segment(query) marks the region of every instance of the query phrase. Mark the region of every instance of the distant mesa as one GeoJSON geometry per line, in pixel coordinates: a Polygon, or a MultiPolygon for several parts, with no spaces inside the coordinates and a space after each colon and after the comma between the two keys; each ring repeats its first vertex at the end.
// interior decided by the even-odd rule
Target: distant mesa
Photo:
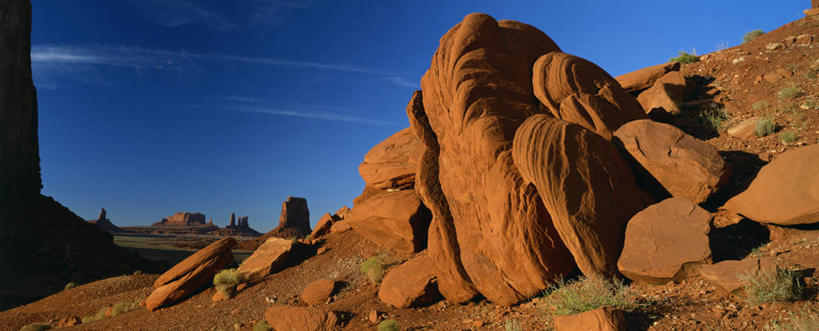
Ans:
{"type": "Polygon", "coordinates": [[[200,213],[190,212],[178,212],[173,215],[164,218],[159,222],[153,224],[153,226],[165,226],[180,227],[199,226],[206,225],[205,220],[205,215],[200,213]]]}
{"type": "Polygon", "coordinates": [[[114,233],[122,232],[123,230],[118,227],[111,222],[107,217],[106,209],[102,208],[100,213],[97,219],[86,220],[90,223],[96,225],[98,229],[109,232],[114,233]]]}
{"type": "MultiPolygon", "coordinates": [[[[252,240],[244,242],[240,242],[237,248],[244,249],[255,249],[264,243],[268,238],[275,237],[289,239],[295,237],[304,237],[311,233],[309,214],[309,210],[307,206],[307,202],[305,198],[295,197],[290,196],[283,202],[278,226],[272,230],[252,240]]],[[[240,218],[239,223],[237,227],[242,225],[242,218],[240,218]]]]}

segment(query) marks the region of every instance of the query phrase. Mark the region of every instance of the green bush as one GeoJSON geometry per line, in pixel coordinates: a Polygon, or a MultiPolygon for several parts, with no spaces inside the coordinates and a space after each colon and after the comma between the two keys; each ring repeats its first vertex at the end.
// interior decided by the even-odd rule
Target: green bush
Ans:
{"type": "Polygon", "coordinates": [[[798,279],[798,273],[787,269],[775,268],[777,269],[761,273],[755,276],[745,275],[738,276],[745,281],[744,289],[747,295],[748,304],[755,305],[767,302],[778,301],[796,301],[802,297],[804,290],[798,279]]]}
{"type": "Polygon", "coordinates": [[[707,109],[699,113],[697,116],[698,121],[704,125],[712,128],[716,131],[718,131],[724,121],[727,120],[727,114],[724,109],[720,108],[715,109],[707,109]]]}
{"type": "Polygon", "coordinates": [[[790,86],[782,89],[778,92],[778,96],[780,100],[783,100],[795,98],[800,96],[804,93],[798,87],[794,86],[790,86]]]}
{"type": "Polygon", "coordinates": [[[64,290],[66,290],[74,288],[78,286],[78,284],[74,282],[70,282],[65,285],[64,290]]]}
{"type": "Polygon", "coordinates": [[[767,102],[763,101],[758,101],[752,104],[752,109],[757,110],[761,110],[766,108],[770,105],[767,102]]]}
{"type": "Polygon", "coordinates": [[[522,331],[522,327],[519,322],[515,319],[511,319],[513,320],[507,320],[504,325],[504,330],[507,331],[522,331]]]}
{"type": "Polygon", "coordinates": [[[268,331],[273,330],[272,326],[271,326],[264,320],[260,320],[255,323],[253,327],[253,331],[268,331]]]}
{"type": "Polygon", "coordinates": [[[214,276],[213,283],[217,291],[227,298],[232,298],[236,291],[236,287],[244,281],[241,273],[236,270],[236,268],[229,269],[224,269],[222,270],[214,276]]]}
{"type": "Polygon", "coordinates": [[[81,319],[82,323],[89,323],[95,321],[101,320],[101,319],[105,318],[105,314],[108,308],[109,307],[101,307],[94,315],[86,316],[81,319]]]}
{"type": "Polygon", "coordinates": [[[568,315],[575,314],[596,309],[602,306],[612,306],[622,308],[629,308],[634,302],[634,296],[629,287],[625,286],[621,280],[609,280],[599,277],[582,277],[576,281],[568,283],[562,280],[548,289],[545,304],[557,315],[568,315]]]}
{"type": "Polygon", "coordinates": [[[774,331],[819,331],[819,314],[806,311],[804,311],[797,314],[793,312],[789,312],[789,317],[783,320],[779,319],[772,320],[769,324],[764,327],[765,330],[774,331]]]}
{"type": "Polygon", "coordinates": [[[743,36],[743,43],[746,43],[751,41],[764,34],[765,34],[765,32],[761,30],[754,30],[747,33],[743,36]]]}
{"type": "Polygon", "coordinates": [[[775,131],[776,127],[773,119],[769,118],[764,118],[757,121],[754,132],[757,137],[763,137],[767,136],[771,134],[775,131]]]}
{"type": "Polygon", "coordinates": [[[139,308],[139,302],[119,302],[111,306],[111,309],[110,316],[116,316],[122,313],[128,312],[136,309],[139,308]]]}
{"type": "Polygon", "coordinates": [[[673,57],[669,60],[672,62],[679,62],[683,64],[688,64],[693,63],[699,61],[699,56],[685,52],[686,51],[679,51],[677,57],[673,57]]]}
{"type": "Polygon", "coordinates": [[[400,326],[398,322],[392,319],[390,319],[382,322],[378,325],[377,330],[380,331],[398,331],[400,330],[400,326]]]}
{"type": "Polygon", "coordinates": [[[380,254],[364,261],[360,266],[360,271],[369,278],[370,281],[374,284],[378,284],[382,279],[385,273],[384,267],[383,265],[386,259],[386,254],[380,254]]]}
{"type": "Polygon", "coordinates": [[[43,323],[34,323],[26,325],[19,329],[19,331],[37,331],[48,330],[52,328],[51,325],[43,323]]]}
{"type": "Polygon", "coordinates": [[[784,131],[780,133],[780,139],[781,139],[783,143],[788,143],[792,142],[796,140],[796,136],[794,131],[784,131]]]}

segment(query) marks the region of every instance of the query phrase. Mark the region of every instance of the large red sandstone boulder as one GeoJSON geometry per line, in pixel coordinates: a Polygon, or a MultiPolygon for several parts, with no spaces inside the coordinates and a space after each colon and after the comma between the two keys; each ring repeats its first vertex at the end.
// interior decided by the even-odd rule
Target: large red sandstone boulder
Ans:
{"type": "Polygon", "coordinates": [[[621,251],[626,224],[632,216],[653,202],[647,194],[639,188],[629,166],[612,143],[578,125],[540,114],[529,118],[518,128],[514,141],[513,155],[515,163],[526,181],[534,184],[561,238],[571,252],[581,271],[588,276],[596,275],[613,276],[618,274],[616,263],[621,251]]]}
{"type": "Polygon", "coordinates": [[[413,190],[387,191],[368,188],[360,197],[356,199],[354,207],[343,222],[348,224],[354,230],[369,240],[381,246],[387,247],[403,253],[419,252],[427,247],[427,233],[431,217],[429,210],[425,207],[413,190]]]}
{"type": "Polygon", "coordinates": [[[694,266],[709,263],[711,259],[709,237],[711,216],[708,212],[686,199],[674,197],[650,206],[637,214],[628,222],[623,250],[618,262],[618,267],[622,274],[632,280],[651,284],[663,284],[673,280],[681,280],[691,275],[694,266]]]}
{"type": "Polygon", "coordinates": [[[610,140],[613,132],[623,124],[633,120],[646,118],[646,115],[635,99],[620,87],[619,83],[601,68],[585,59],[561,52],[555,51],[541,56],[534,64],[532,78],[534,93],[538,100],[549,108],[553,116],[584,127],[610,140]]]}
{"type": "Polygon", "coordinates": [[[423,146],[411,128],[406,128],[394,134],[374,147],[366,154],[363,162],[359,167],[359,172],[367,185],[379,189],[402,188],[412,187],[415,179],[415,173],[417,166],[417,161],[423,152],[423,146]]]}
{"type": "Polygon", "coordinates": [[[250,282],[256,282],[275,271],[285,263],[288,256],[293,247],[293,241],[289,239],[271,237],[255,250],[251,256],[244,260],[237,270],[242,273],[244,278],[250,282]]]}
{"type": "Polygon", "coordinates": [[[698,270],[702,278],[727,293],[734,293],[742,291],[748,283],[742,276],[757,277],[765,273],[776,272],[776,259],[773,257],[766,257],[762,258],[750,258],[743,260],[728,260],[713,264],[701,266],[698,270]]]}
{"type": "Polygon", "coordinates": [[[267,309],[264,315],[266,320],[274,330],[301,331],[326,331],[339,329],[337,325],[338,319],[334,312],[316,308],[281,305],[274,305],[267,309]]]}
{"type": "Polygon", "coordinates": [[[619,331],[626,330],[627,325],[624,312],[614,307],[605,306],[593,310],[571,315],[559,316],[554,316],[554,322],[555,330],[560,331],[577,331],[581,330],[592,331],[619,331]]]}
{"type": "Polygon", "coordinates": [[[334,292],[336,285],[336,281],[329,279],[321,279],[313,282],[308,285],[301,294],[302,301],[303,301],[309,305],[316,305],[326,303],[328,299],[334,292]]]}
{"type": "Polygon", "coordinates": [[[678,71],[672,71],[659,78],[652,87],[644,91],[638,95],[637,99],[640,104],[646,113],[650,113],[657,109],[661,109],[670,114],[678,114],[680,111],[680,107],[684,100],[686,91],[686,80],[684,75],[678,71]]]}
{"type": "Polygon", "coordinates": [[[182,261],[158,277],[154,283],[155,289],[145,301],[146,309],[153,311],[163,306],[175,303],[187,297],[199,289],[211,283],[215,274],[233,262],[233,256],[231,249],[237,242],[232,238],[228,237],[219,240],[198,251],[182,261]]]}
{"type": "Polygon", "coordinates": [[[616,137],[631,157],[655,179],[673,196],[686,198],[696,203],[703,202],[709,197],[727,180],[729,173],[725,162],[714,147],[685,133],[674,126],[649,120],[639,120],[627,123],[615,132],[616,137]]]}
{"type": "Polygon", "coordinates": [[[437,287],[437,282],[435,278],[434,268],[430,268],[432,261],[426,254],[422,254],[400,265],[389,270],[382,281],[378,293],[379,299],[383,302],[398,308],[403,308],[425,306],[434,303],[440,299],[441,295],[437,287]]]}
{"type": "Polygon", "coordinates": [[[497,21],[485,14],[470,14],[443,36],[429,68],[421,80],[423,102],[411,101],[412,124],[426,148],[418,169],[416,188],[435,215],[429,233],[429,253],[436,269],[441,293],[451,301],[464,302],[479,292],[493,302],[509,305],[541,292],[555,278],[570,272],[575,266],[568,251],[560,240],[534,186],[524,183],[512,159],[511,144],[515,130],[526,118],[541,111],[532,93],[531,67],[540,55],[559,49],[550,38],[534,27],[515,21],[497,21]]]}
{"type": "Polygon", "coordinates": [[[615,78],[626,91],[633,92],[644,90],[654,86],[656,81],[668,73],[671,72],[679,71],[681,66],[679,62],[670,62],[641,69],[615,77],[615,78]]]}
{"type": "Polygon", "coordinates": [[[326,212],[319,220],[310,235],[310,239],[315,239],[320,237],[330,232],[331,227],[335,222],[337,218],[330,214],[326,212]]]}
{"type": "Polygon", "coordinates": [[[722,208],[742,215],[756,222],[784,225],[809,224],[819,222],[819,144],[787,151],[772,162],[762,168],[747,190],[728,201],[722,208]]]}

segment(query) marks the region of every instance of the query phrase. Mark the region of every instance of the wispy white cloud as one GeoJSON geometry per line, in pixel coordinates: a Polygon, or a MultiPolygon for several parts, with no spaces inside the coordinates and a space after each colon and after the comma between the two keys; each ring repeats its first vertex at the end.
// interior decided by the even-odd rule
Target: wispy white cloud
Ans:
{"type": "Polygon", "coordinates": [[[255,0],[251,17],[251,22],[260,25],[280,25],[284,23],[293,15],[297,12],[308,9],[314,5],[316,1],[314,0],[255,0]]]}
{"type": "Polygon", "coordinates": [[[420,88],[419,84],[408,80],[400,76],[386,76],[385,79],[390,82],[397,85],[402,86],[413,88],[420,88]]]}
{"type": "Polygon", "coordinates": [[[307,105],[299,104],[289,107],[283,107],[268,105],[264,105],[260,99],[249,97],[226,96],[222,97],[216,97],[215,99],[230,101],[235,103],[218,107],[198,105],[182,105],[181,108],[194,109],[217,110],[225,111],[259,113],[279,116],[294,117],[316,120],[342,122],[352,123],[377,126],[400,126],[404,124],[351,115],[349,111],[336,107],[327,107],[315,105],[307,105]]]}
{"type": "MultiPolygon", "coordinates": [[[[216,30],[223,31],[233,30],[240,27],[236,24],[232,23],[227,17],[198,3],[185,0],[166,1],[168,0],[152,0],[150,8],[143,8],[151,19],[158,24],[170,27],[177,27],[185,25],[196,24],[203,25],[216,30]]],[[[144,4],[142,0],[134,3],[141,7],[144,4]]]]}

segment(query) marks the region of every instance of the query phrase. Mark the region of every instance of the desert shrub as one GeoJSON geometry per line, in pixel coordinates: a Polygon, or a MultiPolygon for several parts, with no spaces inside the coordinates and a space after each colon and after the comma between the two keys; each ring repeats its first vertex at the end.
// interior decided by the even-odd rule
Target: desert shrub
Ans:
{"type": "Polygon", "coordinates": [[[135,276],[139,275],[142,275],[143,273],[144,272],[140,270],[136,270],[131,274],[135,276]]]}
{"type": "Polygon", "coordinates": [[[374,284],[379,284],[383,277],[385,272],[383,264],[387,257],[383,254],[379,254],[364,261],[360,266],[360,271],[369,278],[369,280],[374,284]]]}
{"type": "Polygon", "coordinates": [[[522,331],[522,328],[520,324],[516,319],[511,319],[513,320],[507,320],[504,325],[504,330],[507,331],[522,331]]]}
{"type": "Polygon", "coordinates": [[[765,32],[761,30],[754,30],[747,33],[743,36],[743,43],[746,43],[751,41],[764,34],[765,32]]]}
{"type": "Polygon", "coordinates": [[[110,316],[114,316],[118,315],[122,313],[128,312],[136,309],[139,308],[139,302],[119,302],[111,306],[111,309],[110,316]]]}
{"type": "Polygon", "coordinates": [[[400,326],[398,322],[392,319],[390,319],[382,322],[378,325],[377,330],[380,331],[398,331],[400,330],[400,326]]]}
{"type": "Polygon", "coordinates": [[[101,307],[94,315],[86,316],[81,319],[82,323],[87,323],[103,319],[108,308],[109,307],[101,307]]]}
{"type": "Polygon", "coordinates": [[[779,268],[767,272],[763,272],[756,276],[744,275],[738,276],[746,282],[744,289],[747,295],[748,304],[755,305],[767,302],[778,301],[794,301],[800,299],[803,294],[803,288],[799,281],[797,272],[779,268]]]}
{"type": "Polygon", "coordinates": [[[757,121],[754,132],[757,137],[763,137],[767,136],[771,134],[775,131],[776,127],[773,119],[769,118],[764,118],[757,121]]]}
{"type": "Polygon", "coordinates": [[[707,109],[699,113],[697,116],[698,121],[704,125],[712,128],[716,131],[718,131],[724,121],[727,120],[727,114],[724,109],[720,108],[715,109],[707,109]]]}
{"type": "Polygon", "coordinates": [[[796,136],[794,131],[784,131],[780,133],[780,139],[781,139],[783,143],[788,143],[792,142],[796,140],[796,136]]]}
{"type": "Polygon", "coordinates": [[[217,291],[227,298],[231,298],[235,293],[237,286],[243,282],[243,278],[241,273],[236,270],[236,268],[232,268],[230,269],[224,269],[222,270],[214,276],[213,283],[217,291]]]}
{"type": "Polygon", "coordinates": [[[37,331],[48,330],[52,328],[51,325],[43,323],[34,323],[26,325],[19,329],[19,331],[37,331]]]}
{"type": "Polygon", "coordinates": [[[78,284],[74,282],[70,282],[65,285],[64,290],[66,290],[74,288],[78,286],[78,284]]]}
{"type": "Polygon", "coordinates": [[[273,330],[272,326],[271,326],[264,320],[260,320],[255,323],[253,327],[253,331],[268,331],[273,330]]]}
{"type": "Polygon", "coordinates": [[[769,324],[764,327],[765,330],[774,331],[819,331],[819,314],[805,311],[799,313],[789,312],[789,316],[785,320],[779,319],[772,320],[769,324]]]}
{"type": "Polygon", "coordinates": [[[790,86],[782,89],[778,92],[778,96],[780,100],[783,100],[795,98],[801,96],[803,93],[798,87],[794,86],[790,86]]]}
{"type": "Polygon", "coordinates": [[[545,291],[549,294],[545,297],[545,302],[547,307],[551,308],[552,312],[557,315],[568,315],[575,314],[596,309],[602,306],[613,306],[623,308],[630,308],[634,302],[634,296],[629,288],[620,280],[616,279],[612,280],[608,280],[601,277],[583,277],[573,282],[566,282],[561,280],[545,291]]]}
{"type": "Polygon", "coordinates": [[[752,104],[752,109],[757,110],[761,110],[766,108],[770,105],[767,102],[763,101],[758,101],[752,104]]]}
{"type": "Polygon", "coordinates": [[[679,51],[677,57],[673,57],[669,60],[672,62],[679,62],[683,64],[688,64],[693,63],[699,61],[699,56],[685,52],[686,51],[679,51]]]}
{"type": "Polygon", "coordinates": [[[810,80],[816,79],[819,74],[819,69],[809,69],[804,75],[806,79],[812,79],[810,80]]]}

